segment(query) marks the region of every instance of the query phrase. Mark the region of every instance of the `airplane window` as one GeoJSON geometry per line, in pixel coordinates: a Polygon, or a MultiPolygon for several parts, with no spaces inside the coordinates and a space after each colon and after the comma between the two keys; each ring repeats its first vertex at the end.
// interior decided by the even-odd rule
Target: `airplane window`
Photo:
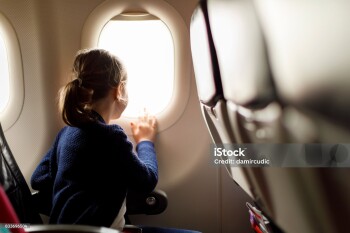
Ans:
{"type": "Polygon", "coordinates": [[[7,53],[4,40],[1,34],[0,35],[0,112],[3,112],[9,100],[9,73],[8,64],[7,53]]]}
{"type": "Polygon", "coordinates": [[[122,14],[107,22],[100,34],[98,46],[108,50],[117,55],[124,63],[128,72],[128,79],[127,83],[128,87],[129,101],[128,106],[122,115],[125,117],[137,117],[146,108],[149,113],[153,114],[157,114],[163,111],[169,104],[173,95],[174,81],[174,46],[172,36],[167,26],[155,16],[148,14],[141,14],[131,13],[129,14],[122,14]]]}
{"type": "Polygon", "coordinates": [[[5,131],[15,124],[20,115],[21,111],[23,107],[24,93],[23,72],[22,65],[21,54],[17,36],[15,31],[11,24],[8,20],[7,17],[0,12],[0,120],[4,131],[5,131]]]}
{"type": "Polygon", "coordinates": [[[127,86],[129,93],[129,104],[121,117],[113,122],[120,125],[126,130],[127,134],[131,134],[129,124],[146,109],[151,115],[156,115],[160,132],[172,126],[183,115],[190,97],[192,68],[191,63],[190,46],[188,42],[190,38],[188,27],[180,14],[164,0],[119,0],[117,1],[105,1],[94,9],[86,20],[82,31],[81,48],[103,48],[116,54],[124,63],[128,72],[128,79],[127,86]]]}

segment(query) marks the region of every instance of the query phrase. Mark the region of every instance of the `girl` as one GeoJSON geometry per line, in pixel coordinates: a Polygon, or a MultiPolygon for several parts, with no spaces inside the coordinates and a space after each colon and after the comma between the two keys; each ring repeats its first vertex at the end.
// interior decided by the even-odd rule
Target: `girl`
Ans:
{"type": "MultiPolygon", "coordinates": [[[[110,227],[122,230],[125,222],[124,215],[126,211],[125,200],[128,189],[143,192],[150,192],[155,188],[158,178],[158,170],[154,143],[157,127],[156,119],[147,115],[140,118],[138,122],[131,123],[131,128],[136,145],[137,156],[133,152],[133,147],[120,125],[110,124],[111,120],[119,118],[129,102],[126,88],[127,76],[126,70],[118,59],[107,51],[99,49],[91,50],[83,50],[78,53],[73,64],[73,79],[59,91],[59,107],[64,122],[68,125],[59,132],[54,143],[34,172],[31,178],[31,187],[51,200],[52,204],[50,216],[50,223],[68,224],[81,224],[110,227]]],[[[152,232],[184,232],[173,229],[158,229],[151,228],[152,232]]],[[[143,232],[147,232],[146,227],[143,232]]]]}
{"type": "Polygon", "coordinates": [[[128,140],[122,128],[117,125],[109,125],[111,120],[120,117],[127,104],[126,82],[127,76],[125,69],[116,57],[106,51],[94,49],[95,50],[83,50],[77,54],[73,67],[73,80],[60,90],[59,105],[63,120],[68,125],[59,132],[53,145],[34,172],[31,179],[32,188],[52,196],[52,207],[50,217],[50,223],[67,223],[86,224],[100,226],[111,226],[120,230],[124,227],[125,199],[128,188],[147,192],[152,191],[157,184],[158,174],[156,157],[153,143],[156,135],[156,120],[147,116],[141,118],[139,122],[131,125],[137,147],[138,157],[132,152],[132,145],[128,140]]]}

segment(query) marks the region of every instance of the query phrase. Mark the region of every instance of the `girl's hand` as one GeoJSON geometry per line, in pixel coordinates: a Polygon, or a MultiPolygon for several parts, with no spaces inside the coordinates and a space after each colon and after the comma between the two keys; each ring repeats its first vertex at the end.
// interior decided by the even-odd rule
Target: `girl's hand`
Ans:
{"type": "Polygon", "coordinates": [[[157,131],[157,121],[155,117],[154,116],[150,116],[145,111],[145,113],[141,118],[140,116],[137,122],[131,122],[131,129],[133,136],[134,139],[137,144],[142,141],[148,141],[155,142],[156,135],[157,131]]]}

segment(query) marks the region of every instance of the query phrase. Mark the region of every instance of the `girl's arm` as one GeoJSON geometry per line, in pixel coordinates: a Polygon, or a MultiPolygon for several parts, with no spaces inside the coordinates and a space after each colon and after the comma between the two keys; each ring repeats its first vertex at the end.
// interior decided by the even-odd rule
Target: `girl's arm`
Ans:
{"type": "MultiPolygon", "coordinates": [[[[157,129],[157,122],[155,117],[152,117],[146,114],[142,117],[140,117],[138,121],[131,123],[131,127],[134,139],[137,144],[136,150],[138,158],[135,155],[131,156],[130,162],[127,167],[131,167],[129,177],[131,185],[130,188],[138,190],[142,190],[146,192],[151,192],[155,187],[158,181],[158,167],[155,148],[154,147],[154,142],[156,137],[157,129]]],[[[132,144],[131,149],[132,151],[132,144]]]]}

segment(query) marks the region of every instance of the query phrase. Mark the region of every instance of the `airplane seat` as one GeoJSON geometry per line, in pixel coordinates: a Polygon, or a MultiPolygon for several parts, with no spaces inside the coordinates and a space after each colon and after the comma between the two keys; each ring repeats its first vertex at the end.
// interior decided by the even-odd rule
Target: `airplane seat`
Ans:
{"type": "MultiPolygon", "coordinates": [[[[254,56],[255,49],[261,49],[260,58],[264,56],[264,47],[262,43],[259,44],[259,39],[254,37],[251,40],[250,35],[243,35],[240,39],[234,40],[235,33],[239,28],[226,27],[227,23],[225,17],[225,10],[230,9],[224,5],[231,2],[227,1],[220,1],[216,2],[204,1],[200,1],[192,16],[191,27],[191,44],[193,64],[200,103],[204,118],[207,124],[207,127],[212,137],[214,144],[231,144],[254,141],[253,133],[247,132],[243,129],[245,126],[240,119],[244,119],[242,112],[252,114],[251,108],[255,109],[267,106],[268,111],[275,109],[277,105],[272,102],[275,95],[270,85],[271,80],[269,70],[265,64],[260,64],[259,59],[254,56]],[[247,40],[247,44],[255,46],[249,53],[242,54],[243,49],[231,42],[239,42],[243,45],[244,40],[247,40]],[[223,45],[230,45],[226,48],[217,46],[215,39],[216,34],[218,34],[217,30],[224,34],[220,43],[223,45]],[[245,56],[250,58],[250,64],[235,64],[233,61],[239,62],[240,56],[245,56]],[[239,67],[242,65],[251,67],[251,71],[243,73],[245,67],[239,67]],[[217,14],[219,19],[225,19],[223,22],[216,22],[213,16],[217,14]],[[246,88],[251,84],[255,86],[252,88],[246,88]],[[222,8],[215,12],[214,8],[222,8]],[[227,57],[221,56],[223,51],[227,57]],[[229,90],[234,89],[236,92],[229,90]],[[213,20],[217,25],[213,24],[213,20]]],[[[263,191],[260,190],[256,184],[265,184],[263,177],[259,177],[259,183],[254,175],[260,171],[256,168],[231,167],[230,165],[226,165],[227,170],[235,182],[254,200],[259,200],[264,199],[263,191]]],[[[240,22],[250,24],[245,26],[252,26],[253,34],[259,36],[259,31],[255,21],[253,12],[249,12],[249,7],[242,6],[241,8],[246,8],[244,13],[240,15],[240,22]]],[[[247,124],[256,124],[248,119],[247,124]]],[[[265,125],[273,125],[269,121],[265,125]]],[[[245,28],[241,25],[241,29],[245,28]]],[[[250,31],[246,30],[246,34],[250,31]]]]}
{"type": "MultiPolygon", "coordinates": [[[[223,140],[213,140],[216,144],[231,143],[242,143],[265,142],[270,139],[281,140],[281,106],[277,100],[270,69],[266,57],[266,50],[257,18],[251,1],[200,1],[199,5],[193,15],[191,25],[191,43],[197,87],[202,106],[206,104],[206,109],[210,109],[209,113],[203,112],[210,132],[214,131],[216,135],[233,135],[233,137],[223,140]],[[221,84],[218,95],[221,99],[220,106],[223,113],[215,118],[209,118],[210,113],[215,112],[216,106],[207,107],[209,103],[207,96],[213,92],[212,79],[217,79],[216,83],[221,84]],[[262,131],[269,131],[268,138],[259,137],[262,131]],[[217,69],[208,70],[210,64],[217,69]],[[267,114],[270,118],[266,119],[260,116],[267,114]],[[218,125],[220,121],[226,123],[218,125]]],[[[270,214],[272,209],[270,192],[267,188],[267,181],[260,168],[246,167],[234,167],[227,165],[226,167],[234,181],[258,204],[264,206],[264,211],[270,214]]]]}
{"type": "Polygon", "coordinates": [[[350,22],[350,17],[347,12],[350,8],[350,3],[339,0],[332,1],[328,0],[316,5],[307,3],[288,1],[282,4],[277,1],[270,0],[266,4],[256,1],[256,9],[262,29],[265,35],[267,49],[269,53],[269,62],[273,75],[276,90],[280,99],[284,106],[284,124],[295,142],[348,142],[350,127],[349,95],[350,79],[350,52],[346,49],[350,38],[350,31],[347,26],[350,22]]]}
{"type": "MultiPolygon", "coordinates": [[[[328,164],[328,168],[286,169],[284,177],[275,174],[269,190],[275,190],[283,188],[289,189],[296,199],[288,203],[289,214],[284,213],[275,199],[275,213],[279,224],[289,232],[348,232],[348,224],[340,219],[344,216],[350,216],[350,184],[347,179],[350,174],[350,158],[347,145],[343,146],[343,154],[338,146],[335,155],[322,150],[327,144],[342,143],[346,144],[350,142],[350,101],[349,97],[350,81],[350,50],[346,49],[350,39],[350,17],[348,13],[350,9],[350,2],[338,0],[328,0],[316,3],[304,1],[282,1],[271,0],[267,1],[254,1],[256,10],[262,30],[265,36],[267,49],[269,54],[268,59],[273,75],[274,82],[280,101],[283,105],[282,120],[285,132],[290,136],[287,142],[306,143],[305,150],[317,150],[318,160],[309,162],[319,164],[324,161],[328,164]],[[300,218],[297,225],[290,223],[291,216],[300,218]],[[341,204],[334,206],[334,200],[341,204]],[[289,187],[285,184],[290,183],[294,185],[289,187]],[[316,143],[316,147],[311,144],[316,143]]],[[[267,170],[265,174],[270,177],[274,176],[272,171],[267,170]]]]}
{"type": "MultiPolygon", "coordinates": [[[[216,51],[223,89],[223,95],[226,102],[226,108],[228,113],[229,123],[228,129],[235,133],[237,139],[237,143],[243,143],[247,144],[252,143],[283,142],[290,136],[283,130],[282,119],[282,112],[283,106],[278,98],[268,60],[268,55],[265,43],[264,38],[252,0],[240,1],[229,1],[221,0],[215,1],[207,0],[208,16],[212,33],[213,41],[216,51]]],[[[254,200],[269,216],[273,216],[272,196],[268,187],[268,181],[263,172],[263,168],[255,167],[245,167],[244,169],[249,181],[249,189],[244,189],[254,200]]],[[[232,166],[230,168],[233,175],[242,169],[232,166]]]]}
{"type": "MultiPolygon", "coordinates": [[[[309,2],[282,1],[224,0],[207,0],[208,20],[216,53],[223,91],[223,97],[226,101],[230,126],[238,143],[300,143],[346,143],[350,140],[349,121],[350,53],[346,48],[350,37],[349,23],[350,19],[349,15],[350,3],[342,1],[324,1],[320,4],[313,4],[309,2]]],[[[350,174],[349,169],[277,167],[249,168],[246,174],[251,182],[251,194],[257,206],[285,232],[345,232],[347,227],[341,218],[350,214],[350,183],[345,180],[350,174]],[[340,200],[340,205],[332,205],[335,199],[340,200]]],[[[341,165],[341,158],[331,158],[334,166],[341,165]]],[[[343,160],[349,159],[347,151],[343,160]]],[[[193,56],[194,64],[198,58],[193,56]]],[[[311,149],[306,145],[305,150],[311,149]]]]}
{"type": "MultiPolygon", "coordinates": [[[[236,143],[239,141],[237,137],[237,132],[231,129],[230,122],[227,106],[226,99],[224,98],[222,82],[216,53],[211,33],[206,1],[200,1],[192,15],[190,30],[191,36],[191,43],[192,57],[199,100],[202,114],[213,142],[216,145],[223,145],[231,143],[236,143]]],[[[243,168],[231,169],[229,165],[224,165],[231,177],[233,176],[234,181],[252,197],[254,196],[251,192],[251,182],[247,174],[247,170],[243,168]]],[[[237,114],[233,109],[231,115],[237,114]]],[[[221,158],[225,160],[227,158],[223,157],[221,158]]]]}
{"type": "Polygon", "coordinates": [[[202,1],[193,14],[191,25],[191,45],[194,69],[199,99],[203,115],[206,121],[206,123],[214,143],[227,143],[236,141],[234,134],[230,131],[226,130],[228,123],[227,111],[225,109],[226,105],[223,96],[220,74],[217,61],[216,54],[211,35],[206,8],[206,3],[202,1]]]}
{"type": "Polygon", "coordinates": [[[281,108],[276,95],[273,81],[268,61],[264,40],[252,1],[225,1],[221,0],[217,1],[208,0],[208,15],[218,62],[220,72],[224,98],[227,100],[227,107],[229,114],[231,126],[231,130],[237,132],[238,143],[264,142],[270,140],[281,140],[281,135],[277,135],[278,128],[275,123],[279,120],[281,108]]]}
{"type": "MultiPolygon", "coordinates": [[[[36,224],[37,225],[43,223],[40,214],[50,216],[51,207],[50,200],[46,200],[45,195],[39,192],[31,193],[24,177],[19,168],[7,142],[0,122],[0,145],[1,149],[0,166],[0,189],[2,186],[6,194],[9,201],[10,199],[11,206],[15,211],[20,223],[36,224]]],[[[127,214],[141,214],[154,215],[162,213],[167,207],[167,198],[166,193],[161,190],[155,190],[150,193],[139,194],[135,193],[127,197],[127,214]]],[[[60,223],[58,228],[44,225],[41,227],[37,227],[38,232],[51,231],[59,232],[60,230],[67,232],[70,230],[69,225],[63,226],[60,223]]],[[[132,225],[126,225],[123,233],[138,233],[141,229],[132,225]]],[[[81,232],[87,232],[88,228],[84,228],[72,226],[73,231],[81,230],[81,232]]],[[[91,227],[90,232],[99,232],[99,229],[91,227]]],[[[35,232],[33,229],[29,232],[35,232]]],[[[105,227],[103,230],[106,231],[105,227]]]]}
{"type": "Polygon", "coordinates": [[[7,142],[0,123],[0,154],[1,152],[0,161],[1,166],[0,177],[0,184],[3,188],[11,202],[21,222],[34,224],[38,223],[42,223],[41,218],[35,207],[34,203],[32,199],[30,190],[22,173],[19,168],[7,142]]]}

